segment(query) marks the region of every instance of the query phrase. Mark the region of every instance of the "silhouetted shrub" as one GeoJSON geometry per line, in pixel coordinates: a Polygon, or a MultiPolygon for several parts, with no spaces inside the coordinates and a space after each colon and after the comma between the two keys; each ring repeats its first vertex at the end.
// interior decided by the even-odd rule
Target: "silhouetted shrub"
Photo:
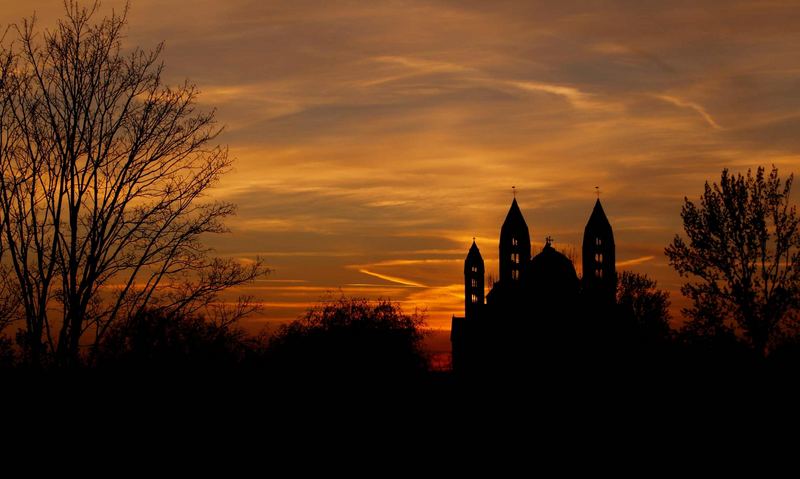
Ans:
{"type": "Polygon", "coordinates": [[[298,378],[340,378],[347,377],[380,380],[402,377],[415,377],[427,371],[427,360],[422,348],[424,318],[417,314],[408,315],[403,312],[400,306],[387,300],[369,301],[365,299],[343,297],[335,300],[327,300],[309,309],[304,317],[282,327],[272,338],[267,349],[267,358],[274,371],[286,374],[293,374],[298,378]]]}
{"type": "Polygon", "coordinates": [[[627,334],[631,340],[645,348],[650,348],[655,345],[670,342],[672,335],[670,324],[671,319],[669,311],[670,302],[668,293],[657,288],[657,282],[646,275],[623,270],[619,276],[617,287],[617,314],[621,323],[630,330],[627,334]]]}
{"type": "Polygon", "coordinates": [[[16,357],[13,340],[5,335],[0,335],[0,369],[7,369],[15,366],[16,362],[16,357]]]}
{"type": "Polygon", "coordinates": [[[158,310],[149,310],[126,322],[115,325],[107,334],[97,350],[96,362],[99,367],[110,368],[149,369],[153,368],[166,369],[181,368],[202,369],[228,367],[239,364],[245,356],[248,345],[244,332],[230,324],[220,324],[195,315],[184,315],[166,314],[158,310]]]}

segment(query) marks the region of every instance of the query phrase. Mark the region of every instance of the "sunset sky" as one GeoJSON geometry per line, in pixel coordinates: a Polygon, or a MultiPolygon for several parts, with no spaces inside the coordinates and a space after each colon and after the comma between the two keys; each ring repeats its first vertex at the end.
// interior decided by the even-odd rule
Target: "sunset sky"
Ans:
{"type": "MultiPolygon", "coordinates": [[[[697,199],[706,179],[715,180],[725,166],[737,171],[776,164],[784,175],[800,169],[800,3],[796,1],[554,1],[392,1],[132,0],[126,44],[151,48],[165,41],[166,82],[179,83],[188,78],[199,86],[201,107],[217,109],[217,119],[227,127],[219,142],[228,145],[236,164],[212,195],[239,205],[228,235],[208,239],[220,255],[248,258],[261,254],[275,271],[246,290],[264,304],[264,311],[248,325],[255,330],[275,321],[292,319],[327,292],[402,300],[406,309],[426,308],[430,327],[448,329],[451,314],[463,314],[463,261],[474,235],[490,272],[496,275],[499,230],[512,198],[513,184],[537,251],[549,234],[559,249],[580,249],[583,230],[595,200],[594,186],[600,186],[604,206],[615,232],[618,268],[650,274],[680,307],[679,278],[670,268],[662,250],[681,229],[679,213],[684,195],[697,199]]],[[[42,26],[50,26],[63,11],[62,0],[0,0],[0,22],[4,27],[36,11],[42,26]]],[[[101,14],[125,2],[104,0],[101,14]]]]}

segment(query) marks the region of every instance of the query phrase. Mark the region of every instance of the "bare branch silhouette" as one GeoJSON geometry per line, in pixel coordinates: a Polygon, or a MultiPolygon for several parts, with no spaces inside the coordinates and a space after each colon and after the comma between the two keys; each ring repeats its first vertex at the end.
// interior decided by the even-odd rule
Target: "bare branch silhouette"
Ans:
{"type": "Polygon", "coordinates": [[[86,8],[71,0],[65,4],[65,15],[53,30],[39,31],[34,17],[12,28],[15,39],[3,42],[0,69],[0,171],[3,261],[13,272],[25,320],[25,349],[32,362],[40,365],[48,356],[60,364],[75,364],[88,330],[95,332],[91,342],[97,344],[112,323],[129,318],[154,305],[172,312],[194,311],[211,303],[222,290],[249,281],[265,271],[261,259],[246,265],[212,258],[199,239],[202,234],[226,232],[222,219],[234,213],[233,204],[203,200],[206,193],[232,165],[225,147],[213,144],[222,129],[216,124],[214,111],[204,112],[196,109],[197,87],[189,82],[170,87],[163,82],[162,44],[151,50],[122,51],[122,30],[127,22],[127,9],[97,20],[97,5],[86,8]]]}

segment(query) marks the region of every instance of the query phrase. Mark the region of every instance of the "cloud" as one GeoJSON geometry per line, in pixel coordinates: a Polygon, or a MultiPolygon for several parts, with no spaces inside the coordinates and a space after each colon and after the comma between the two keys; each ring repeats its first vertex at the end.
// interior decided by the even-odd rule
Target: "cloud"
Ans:
{"type": "Polygon", "coordinates": [[[584,92],[576,88],[561,85],[544,83],[532,81],[505,81],[504,83],[510,86],[526,91],[543,92],[562,97],[568,101],[573,106],[580,109],[603,108],[608,108],[607,104],[594,100],[591,95],[584,92]]]}
{"type": "Polygon", "coordinates": [[[423,284],[406,279],[401,278],[394,276],[387,275],[374,272],[364,269],[359,269],[359,272],[388,281],[406,286],[424,288],[428,287],[423,284]]]}
{"type": "Polygon", "coordinates": [[[398,67],[402,71],[398,73],[389,73],[388,75],[369,79],[359,82],[362,87],[373,87],[388,83],[419,76],[444,73],[461,73],[474,72],[473,69],[453,63],[409,57],[397,56],[380,56],[371,58],[371,61],[382,64],[398,67]]]}
{"type": "Polygon", "coordinates": [[[467,72],[474,71],[474,69],[453,63],[409,57],[395,56],[379,56],[371,59],[376,62],[399,65],[422,73],[445,72],[467,72]]]}
{"type": "MultiPolygon", "coordinates": [[[[386,260],[370,263],[369,267],[403,266],[431,265],[436,264],[436,265],[456,263],[461,263],[463,259],[444,259],[440,258],[434,259],[426,258],[424,259],[402,259],[386,260]]],[[[462,253],[460,250],[458,254],[462,253]]]]}
{"type": "Polygon", "coordinates": [[[409,204],[409,201],[403,200],[383,200],[379,201],[373,201],[366,204],[367,206],[380,207],[386,207],[401,206],[409,204]]]}
{"type": "Polygon", "coordinates": [[[645,256],[628,260],[620,261],[616,263],[617,268],[625,268],[623,267],[638,265],[655,259],[655,256],[649,255],[651,256],[645,256]]]}
{"type": "Polygon", "coordinates": [[[719,129],[723,129],[702,106],[694,102],[684,100],[673,96],[665,95],[655,95],[655,97],[671,104],[693,110],[701,116],[705,122],[709,124],[712,128],[719,129]]]}

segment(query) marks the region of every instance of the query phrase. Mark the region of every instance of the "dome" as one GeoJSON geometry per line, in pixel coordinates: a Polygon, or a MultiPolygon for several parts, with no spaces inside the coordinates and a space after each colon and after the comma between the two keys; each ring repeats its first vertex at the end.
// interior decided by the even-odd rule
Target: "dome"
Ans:
{"type": "Polygon", "coordinates": [[[557,292],[561,291],[570,292],[578,290],[578,278],[573,263],[563,254],[555,250],[548,241],[542,251],[531,260],[531,279],[534,287],[538,289],[557,292]]]}

